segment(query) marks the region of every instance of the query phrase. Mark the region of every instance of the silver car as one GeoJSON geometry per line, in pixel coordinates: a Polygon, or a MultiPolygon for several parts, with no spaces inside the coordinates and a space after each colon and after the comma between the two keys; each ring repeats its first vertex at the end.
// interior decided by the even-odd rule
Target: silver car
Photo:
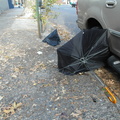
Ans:
{"type": "Polygon", "coordinates": [[[109,30],[111,34],[110,38],[111,38],[109,42],[111,51],[120,58],[120,11],[119,13],[120,7],[120,0],[78,0],[76,8],[78,16],[78,20],[77,21],[78,26],[82,29],[90,29],[94,27],[106,29],[110,29],[109,30]]]}

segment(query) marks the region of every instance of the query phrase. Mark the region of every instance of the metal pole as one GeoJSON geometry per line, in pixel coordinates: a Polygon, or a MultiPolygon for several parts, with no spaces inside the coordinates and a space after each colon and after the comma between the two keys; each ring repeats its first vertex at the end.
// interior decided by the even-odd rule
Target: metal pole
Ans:
{"type": "Polygon", "coordinates": [[[39,38],[43,37],[41,35],[40,23],[40,19],[39,12],[38,0],[36,0],[36,12],[37,18],[38,28],[38,32],[39,38]]]}

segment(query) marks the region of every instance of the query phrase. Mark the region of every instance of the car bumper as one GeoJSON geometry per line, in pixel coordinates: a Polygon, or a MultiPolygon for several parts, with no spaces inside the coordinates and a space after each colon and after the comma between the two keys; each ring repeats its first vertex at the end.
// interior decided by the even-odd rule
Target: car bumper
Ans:
{"type": "Polygon", "coordinates": [[[120,32],[118,31],[112,30],[114,29],[109,29],[111,35],[110,38],[109,44],[111,52],[118,56],[120,59],[120,32]]]}

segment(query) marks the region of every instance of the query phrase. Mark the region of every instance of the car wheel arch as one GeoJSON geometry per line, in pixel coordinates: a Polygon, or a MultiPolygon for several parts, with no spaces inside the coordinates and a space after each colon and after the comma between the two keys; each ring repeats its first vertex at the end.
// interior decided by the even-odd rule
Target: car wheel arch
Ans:
{"type": "Polygon", "coordinates": [[[94,18],[91,18],[87,19],[87,20],[85,25],[87,29],[90,29],[94,27],[97,27],[102,29],[103,28],[100,22],[94,18]]]}
{"type": "Polygon", "coordinates": [[[92,6],[92,7],[87,9],[86,14],[85,12],[84,16],[85,14],[84,21],[87,21],[85,22],[85,26],[87,29],[91,29],[92,27],[96,27],[97,26],[103,28],[104,27],[104,23],[102,23],[102,19],[103,19],[101,14],[101,10],[97,7],[96,6],[92,6]]]}

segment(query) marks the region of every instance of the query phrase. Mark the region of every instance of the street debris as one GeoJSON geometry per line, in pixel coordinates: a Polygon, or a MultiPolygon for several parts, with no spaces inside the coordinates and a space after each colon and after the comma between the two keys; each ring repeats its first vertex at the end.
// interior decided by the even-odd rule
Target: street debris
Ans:
{"type": "Polygon", "coordinates": [[[52,23],[51,23],[54,28],[57,29],[59,37],[60,37],[60,40],[67,41],[69,40],[74,36],[72,35],[71,34],[68,30],[64,29],[66,28],[60,25],[56,25],[52,23]]]}
{"type": "Polygon", "coordinates": [[[34,71],[38,71],[36,70],[41,69],[45,70],[46,69],[46,65],[42,62],[37,62],[34,67],[29,70],[34,71]]]}
{"type": "Polygon", "coordinates": [[[16,111],[21,107],[22,107],[22,103],[18,103],[14,102],[14,103],[10,105],[7,107],[1,108],[2,110],[1,114],[2,114],[4,118],[7,118],[11,115],[15,114],[16,111]]]}
{"type": "Polygon", "coordinates": [[[52,46],[54,46],[59,45],[61,41],[58,34],[57,29],[55,30],[49,34],[46,38],[44,38],[43,42],[44,42],[52,46]]]}
{"type": "Polygon", "coordinates": [[[80,110],[76,109],[75,112],[72,112],[71,115],[72,116],[76,118],[78,118],[78,120],[82,120],[82,116],[81,118],[83,112],[87,111],[85,110],[80,110]]]}
{"type": "Polygon", "coordinates": [[[110,71],[109,69],[102,67],[103,68],[96,69],[95,72],[104,82],[114,93],[115,94],[120,98],[120,86],[119,75],[115,74],[115,72],[114,71],[110,71]]]}
{"type": "Polygon", "coordinates": [[[58,65],[59,71],[63,73],[64,74],[68,75],[72,75],[76,74],[80,72],[85,72],[93,70],[101,67],[105,65],[104,61],[109,57],[110,53],[107,41],[107,32],[109,31],[102,29],[93,29],[91,30],[83,30],[80,32],[78,34],[65,44],[59,48],[57,49],[58,61],[58,65]]]}
{"type": "Polygon", "coordinates": [[[44,54],[40,51],[38,51],[37,54],[42,55],[40,54],[44,54]]]}
{"type": "Polygon", "coordinates": [[[0,100],[1,100],[5,97],[2,96],[0,96],[0,100]]]}

